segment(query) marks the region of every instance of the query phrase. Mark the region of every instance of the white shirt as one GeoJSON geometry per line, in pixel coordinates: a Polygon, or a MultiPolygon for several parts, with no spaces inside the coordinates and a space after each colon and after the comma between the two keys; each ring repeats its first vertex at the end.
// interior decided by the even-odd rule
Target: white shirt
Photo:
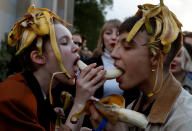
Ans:
{"type": "MultiPolygon", "coordinates": [[[[119,87],[119,84],[117,83],[115,79],[111,79],[113,80],[107,80],[104,84],[104,90],[103,97],[104,97],[114,94],[118,94],[122,95],[123,93],[123,89],[122,91],[119,87]]],[[[114,66],[114,59],[111,58],[109,51],[108,52],[105,48],[104,54],[101,56],[103,64],[104,69],[112,69],[116,68],[114,66]]]]}

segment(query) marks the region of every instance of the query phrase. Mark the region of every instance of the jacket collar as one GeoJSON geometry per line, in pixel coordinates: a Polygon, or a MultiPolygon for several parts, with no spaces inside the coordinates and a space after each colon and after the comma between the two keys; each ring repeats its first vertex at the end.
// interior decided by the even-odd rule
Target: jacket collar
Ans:
{"type": "MultiPolygon", "coordinates": [[[[166,121],[167,117],[173,106],[181,91],[181,85],[175,78],[171,73],[167,79],[165,83],[162,88],[153,104],[149,114],[148,117],[147,117],[150,123],[164,123],[166,121]]],[[[142,99],[142,97],[141,96],[134,109],[134,110],[138,110],[139,106],[140,106],[142,99]]]]}

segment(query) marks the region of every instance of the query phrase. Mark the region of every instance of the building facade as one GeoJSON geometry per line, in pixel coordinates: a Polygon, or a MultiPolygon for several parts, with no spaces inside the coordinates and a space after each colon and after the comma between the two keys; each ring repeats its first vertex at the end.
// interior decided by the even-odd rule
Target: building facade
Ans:
{"type": "Polygon", "coordinates": [[[4,34],[9,32],[11,29],[14,23],[23,17],[31,3],[35,1],[36,2],[36,6],[42,8],[47,8],[55,12],[56,13],[63,19],[67,22],[73,24],[74,8],[74,0],[0,0],[0,41],[4,39],[4,34]]]}

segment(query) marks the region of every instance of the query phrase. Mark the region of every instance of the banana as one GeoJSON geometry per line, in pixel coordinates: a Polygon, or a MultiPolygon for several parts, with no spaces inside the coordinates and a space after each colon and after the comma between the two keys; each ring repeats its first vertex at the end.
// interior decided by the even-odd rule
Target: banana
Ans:
{"type": "Polygon", "coordinates": [[[68,110],[69,105],[70,107],[72,97],[71,94],[67,93],[69,92],[63,91],[62,90],[60,98],[61,102],[63,105],[63,109],[65,112],[67,108],[68,110]]]}
{"type": "Polygon", "coordinates": [[[59,63],[59,65],[61,69],[66,75],[68,78],[71,78],[70,74],[67,72],[63,65],[60,51],[58,46],[57,43],[55,36],[54,26],[52,17],[48,12],[44,11],[43,13],[47,21],[48,22],[50,35],[51,45],[57,59],[59,63]]]}
{"type": "Polygon", "coordinates": [[[29,46],[30,46],[30,45],[36,37],[37,36],[35,32],[33,30],[29,29],[25,29],[23,33],[23,38],[22,36],[21,44],[18,51],[17,50],[16,55],[20,54],[22,52],[20,51],[24,51],[22,50],[26,48],[29,46]]]}
{"type": "Polygon", "coordinates": [[[73,114],[70,120],[71,120],[71,122],[75,124],[79,120],[80,116],[84,113],[89,114],[89,110],[88,112],[89,106],[90,104],[94,104],[96,108],[101,114],[104,117],[112,124],[114,124],[114,125],[119,121],[131,124],[139,127],[144,129],[145,128],[147,127],[148,121],[145,115],[135,111],[127,109],[125,109],[125,99],[120,95],[110,95],[112,96],[105,97],[98,101],[99,100],[91,100],[87,101],[87,102],[82,110],[73,114]]]}
{"type": "Polygon", "coordinates": [[[114,104],[112,105],[104,104],[100,102],[96,101],[94,101],[94,104],[98,111],[106,118],[111,122],[109,123],[116,124],[118,120],[119,121],[131,124],[141,128],[144,129],[147,127],[148,121],[145,115],[135,111],[128,109],[126,109],[114,104]]]}
{"type": "Polygon", "coordinates": [[[32,28],[35,32],[36,33],[41,36],[49,34],[49,27],[45,17],[41,17],[36,20],[40,23],[38,25],[34,23],[34,24],[31,25],[32,28]]]}
{"type": "MultiPolygon", "coordinates": [[[[113,79],[119,77],[122,73],[122,71],[116,68],[116,69],[107,70],[106,75],[105,73],[105,78],[109,80],[109,79],[113,79]]],[[[83,62],[84,61],[78,60],[77,64],[80,69],[81,70],[82,70],[88,66],[83,62]]]]}
{"type": "Polygon", "coordinates": [[[160,35],[161,43],[164,45],[170,44],[175,40],[176,40],[177,37],[180,31],[180,30],[177,24],[173,18],[169,10],[166,6],[162,6],[161,9],[162,7],[162,16],[163,26],[163,30],[161,36],[160,35]]]}
{"type": "Polygon", "coordinates": [[[145,21],[145,17],[143,17],[138,21],[136,23],[131,30],[128,35],[126,39],[127,42],[130,42],[134,37],[139,30],[141,28],[145,21]]]}
{"type": "Polygon", "coordinates": [[[39,53],[39,54],[37,55],[42,56],[42,51],[43,41],[41,37],[38,37],[37,40],[36,46],[37,46],[39,53]]]}
{"type": "MultiPolygon", "coordinates": [[[[143,24],[144,22],[146,29],[146,30],[150,36],[153,32],[153,30],[149,22],[150,18],[155,17],[156,21],[156,24],[155,35],[153,35],[150,39],[149,45],[155,43],[156,45],[150,45],[150,47],[152,46],[158,49],[158,50],[162,50],[164,53],[168,53],[169,52],[171,48],[171,44],[175,41],[178,36],[179,32],[181,32],[181,29],[182,25],[173,12],[172,12],[164,5],[163,0],[160,0],[160,4],[158,5],[144,4],[137,7],[139,8],[136,14],[137,15],[142,15],[142,18],[136,22],[136,23],[131,30],[128,35],[126,41],[129,42],[133,39],[135,35],[139,30],[143,24]],[[159,41],[160,39],[162,45],[163,45],[163,48],[161,48],[161,46],[157,46],[157,43],[156,41],[159,41]]],[[[154,48],[150,48],[150,51],[154,54],[155,54],[155,50],[154,48]]]]}

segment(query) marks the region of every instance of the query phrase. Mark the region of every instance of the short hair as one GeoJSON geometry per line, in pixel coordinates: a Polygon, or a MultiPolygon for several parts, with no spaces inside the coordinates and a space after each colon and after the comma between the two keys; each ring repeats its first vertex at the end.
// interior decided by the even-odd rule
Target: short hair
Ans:
{"type": "MultiPolygon", "coordinates": [[[[180,48],[181,48],[182,44],[183,36],[182,38],[182,33],[179,33],[177,38],[171,45],[171,50],[170,50],[164,63],[164,68],[165,70],[169,69],[170,65],[171,62],[176,55],[180,48]]],[[[125,32],[130,32],[131,30],[138,20],[142,18],[142,17],[141,13],[140,15],[135,15],[126,19],[121,25],[119,29],[119,33],[121,34],[125,32]]],[[[149,21],[151,25],[153,30],[153,34],[151,36],[154,34],[156,25],[155,18],[151,18],[150,21],[149,21]]],[[[146,30],[145,24],[143,24],[141,28],[140,27],[139,31],[143,31],[146,30]]]]}

